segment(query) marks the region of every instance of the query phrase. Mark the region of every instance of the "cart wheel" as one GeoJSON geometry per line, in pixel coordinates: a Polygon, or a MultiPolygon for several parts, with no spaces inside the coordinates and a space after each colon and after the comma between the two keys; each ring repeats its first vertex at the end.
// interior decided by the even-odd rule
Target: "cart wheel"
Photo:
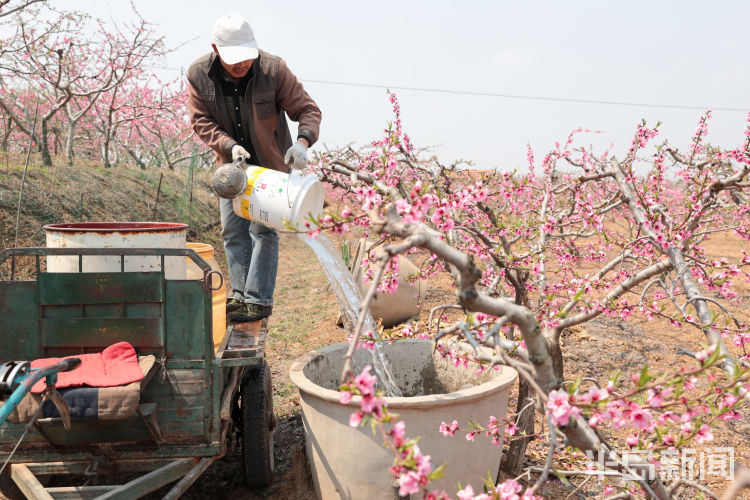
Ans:
{"type": "Polygon", "coordinates": [[[243,465],[246,483],[250,488],[258,488],[268,486],[271,482],[274,470],[274,455],[273,432],[274,421],[271,372],[265,359],[260,366],[251,368],[244,378],[241,385],[242,448],[243,465]]]}

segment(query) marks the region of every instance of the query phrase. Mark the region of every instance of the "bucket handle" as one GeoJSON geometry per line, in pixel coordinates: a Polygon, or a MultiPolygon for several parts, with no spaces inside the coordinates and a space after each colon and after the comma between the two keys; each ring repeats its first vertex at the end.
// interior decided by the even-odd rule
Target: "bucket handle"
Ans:
{"type": "Polygon", "coordinates": [[[215,270],[211,270],[206,274],[207,285],[209,290],[213,291],[221,289],[224,285],[224,280],[223,276],[219,271],[215,270]],[[213,279],[211,276],[215,274],[218,276],[220,281],[218,286],[215,288],[212,287],[213,279]]]}

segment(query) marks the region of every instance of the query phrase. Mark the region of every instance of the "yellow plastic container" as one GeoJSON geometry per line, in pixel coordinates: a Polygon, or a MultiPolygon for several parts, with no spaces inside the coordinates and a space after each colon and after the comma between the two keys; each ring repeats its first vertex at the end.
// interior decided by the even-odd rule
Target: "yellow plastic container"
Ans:
{"type": "MultiPolygon", "coordinates": [[[[217,276],[213,274],[212,281],[212,287],[217,289],[213,290],[212,295],[212,304],[213,330],[212,334],[214,346],[214,352],[216,352],[223,339],[226,332],[226,289],[224,285],[220,286],[222,280],[217,276]]],[[[204,243],[188,242],[186,247],[193,250],[210,265],[211,269],[221,273],[221,269],[218,263],[214,257],[214,250],[212,245],[204,243]]],[[[186,279],[202,279],[203,275],[202,271],[191,259],[187,258],[186,271],[186,279]]]]}

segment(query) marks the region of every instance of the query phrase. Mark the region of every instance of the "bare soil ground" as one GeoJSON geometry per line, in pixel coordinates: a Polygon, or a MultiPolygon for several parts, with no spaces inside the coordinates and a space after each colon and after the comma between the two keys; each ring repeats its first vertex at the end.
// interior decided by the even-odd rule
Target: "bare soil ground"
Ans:
{"type": "MultiPolygon", "coordinates": [[[[273,376],[274,407],[278,423],[274,432],[276,473],[273,484],[265,490],[249,490],[244,485],[239,449],[215,464],[192,486],[184,497],[190,499],[217,498],[268,499],[313,498],[304,452],[304,438],[296,389],[289,380],[288,369],[295,358],[313,349],[344,340],[344,331],[335,324],[338,310],[334,296],[313,252],[295,236],[286,234],[282,238],[274,311],[270,320],[267,353],[273,376]]],[[[194,194],[190,198],[188,178],[184,171],[166,172],[157,206],[156,199],[160,172],[143,172],[136,169],[79,169],[57,165],[51,169],[32,168],[26,186],[27,192],[21,219],[20,245],[43,245],[43,223],[79,220],[155,220],[174,221],[191,221],[191,240],[213,243],[217,249],[217,258],[225,268],[218,227],[218,206],[206,191],[206,175],[199,172],[194,182],[194,194]]],[[[704,342],[701,332],[688,327],[676,329],[661,321],[632,321],[626,323],[602,317],[563,336],[566,377],[588,376],[603,380],[618,368],[626,372],[636,371],[647,361],[651,369],[666,370],[690,361],[676,352],[681,347],[699,351],[704,342]]],[[[22,170],[14,160],[0,156],[0,248],[12,246],[17,198],[22,170]]],[[[744,417],[716,429],[710,448],[725,446],[735,447],[735,461],[750,464],[750,418],[744,417]]],[[[547,485],[539,492],[547,498],[600,498],[601,486],[593,481],[574,493],[575,487],[556,482],[547,485]]],[[[422,318],[432,306],[454,301],[452,288],[444,278],[430,282],[422,318]]],[[[711,245],[711,257],[738,256],[743,243],[727,238],[711,245]]],[[[544,441],[540,439],[529,447],[528,461],[540,463],[545,452],[544,441]]],[[[725,481],[711,479],[708,484],[719,493],[727,486],[725,481]]],[[[750,317],[747,306],[735,307],[735,312],[747,323],[750,317]]],[[[738,291],[746,300],[750,295],[749,284],[741,282],[738,291]]],[[[694,491],[688,491],[682,498],[696,498],[694,491]]],[[[166,489],[148,497],[159,499],[166,489]]]]}
{"type": "MultiPolygon", "coordinates": [[[[201,498],[209,492],[226,491],[227,497],[280,499],[295,498],[313,498],[303,452],[304,442],[297,391],[289,381],[288,370],[291,360],[315,348],[344,340],[344,331],[335,325],[338,305],[313,252],[293,235],[282,235],[280,268],[278,277],[274,313],[269,324],[271,338],[268,344],[268,354],[274,378],[274,406],[279,423],[275,431],[277,473],[273,485],[262,491],[247,490],[242,483],[241,460],[237,455],[226,458],[212,467],[188,493],[187,498],[201,498]]],[[[638,372],[645,362],[653,370],[670,370],[680,363],[686,364],[692,361],[676,353],[680,347],[698,351],[705,341],[697,329],[685,327],[676,329],[661,321],[636,320],[625,323],[611,318],[601,317],[563,336],[563,348],[567,378],[574,379],[579,376],[604,380],[617,369],[627,373],[638,372]]],[[[715,440],[703,447],[707,451],[720,447],[734,447],[736,462],[750,463],[750,417],[746,416],[741,419],[722,425],[714,432],[715,440]]],[[[594,481],[573,494],[576,486],[566,486],[555,480],[540,491],[545,498],[599,498],[602,487],[594,481]]],[[[426,319],[426,313],[432,307],[453,299],[453,290],[445,279],[431,281],[421,319],[426,319]]],[[[726,240],[711,246],[712,257],[738,255],[741,243],[735,240],[726,240]]],[[[545,440],[538,440],[530,445],[528,462],[542,463],[546,453],[545,440]]],[[[708,477],[708,484],[719,493],[727,486],[726,480],[708,477]]],[[[734,311],[747,321],[747,308],[739,307],[734,311]]],[[[738,293],[748,296],[748,284],[742,283],[738,293]]],[[[682,498],[697,498],[694,491],[684,492],[682,498]]],[[[516,403],[512,397],[510,412],[516,403]]]]}

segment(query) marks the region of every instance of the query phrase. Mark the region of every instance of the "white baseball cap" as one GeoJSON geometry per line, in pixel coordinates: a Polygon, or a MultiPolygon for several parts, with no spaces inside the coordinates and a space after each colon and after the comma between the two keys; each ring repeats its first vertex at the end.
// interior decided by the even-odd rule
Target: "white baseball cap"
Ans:
{"type": "Polygon", "coordinates": [[[213,42],[222,60],[228,64],[236,64],[246,60],[258,58],[258,45],[253,32],[249,24],[243,17],[234,14],[225,16],[217,20],[214,26],[213,35],[213,42]]]}

